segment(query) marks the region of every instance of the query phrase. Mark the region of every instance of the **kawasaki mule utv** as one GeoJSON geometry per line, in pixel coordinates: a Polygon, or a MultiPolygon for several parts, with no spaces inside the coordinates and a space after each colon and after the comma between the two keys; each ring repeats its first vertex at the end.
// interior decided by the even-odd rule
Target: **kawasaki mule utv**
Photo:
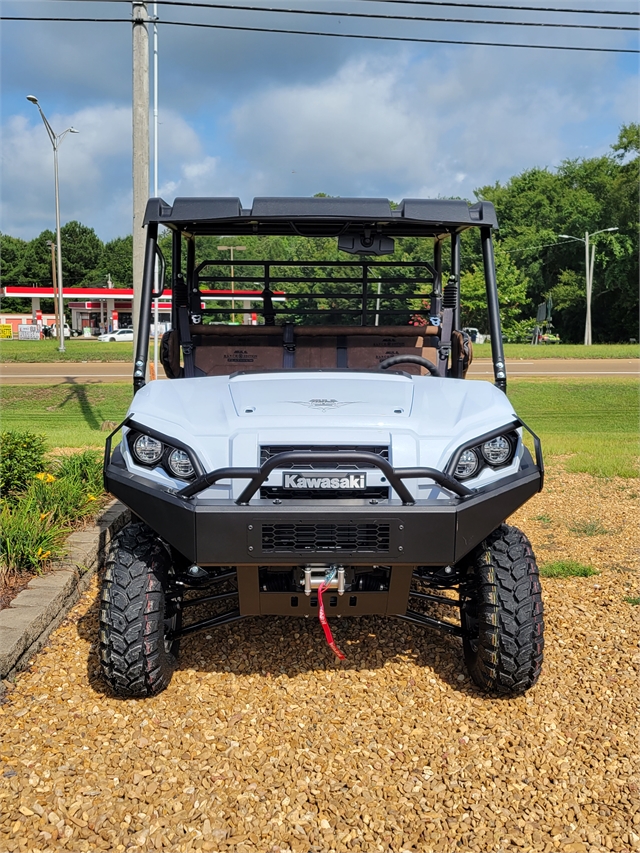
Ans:
{"type": "Polygon", "coordinates": [[[147,696],[169,685],[181,637],[251,616],[318,616],[330,646],[342,658],[326,617],[390,616],[459,636],[469,674],[482,690],[501,694],[522,692],[536,683],[543,659],[543,614],[538,570],[528,538],[504,520],[543,487],[541,444],[516,415],[508,399],[492,241],[497,222],[493,205],[452,200],[405,199],[394,210],[385,199],[257,198],[249,209],[236,198],[177,198],[173,205],[151,198],[146,209],[146,253],[133,380],[135,395],[126,419],[106,441],[105,488],[132,510],[134,520],[116,537],[107,564],[101,596],[100,637],[102,669],[111,687],[122,696],[147,696]],[[483,256],[494,382],[464,380],[473,350],[459,318],[461,231],[478,228],[483,256]],[[230,267],[195,253],[197,241],[208,234],[236,238],[279,236],[334,239],[333,260],[247,260],[230,267]],[[155,275],[164,280],[165,264],[158,243],[159,227],[171,230],[172,327],[162,340],[162,363],[168,380],[145,382],[155,275]],[[393,253],[396,238],[425,238],[420,261],[377,260],[393,253]],[[523,441],[525,432],[531,434],[533,456],[523,441]],[[443,277],[443,247],[451,246],[443,277]]]}

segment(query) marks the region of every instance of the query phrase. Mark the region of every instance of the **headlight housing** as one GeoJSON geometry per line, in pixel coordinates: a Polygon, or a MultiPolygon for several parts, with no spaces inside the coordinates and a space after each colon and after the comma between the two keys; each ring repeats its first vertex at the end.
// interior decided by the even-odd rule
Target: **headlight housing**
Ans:
{"type": "Polygon", "coordinates": [[[482,454],[487,462],[491,465],[496,466],[504,464],[510,458],[512,451],[511,444],[506,436],[500,435],[482,444],[482,454]]]}
{"type": "Polygon", "coordinates": [[[190,479],[194,476],[195,472],[193,465],[186,451],[177,448],[170,451],[167,460],[168,467],[175,476],[181,479],[190,479]]]}
{"type": "Polygon", "coordinates": [[[164,449],[162,442],[146,434],[139,434],[132,443],[131,448],[134,456],[139,463],[146,465],[155,465],[162,457],[164,449]]]}
{"type": "Polygon", "coordinates": [[[477,453],[472,449],[468,449],[463,451],[456,467],[455,473],[456,479],[467,479],[475,474],[479,467],[479,459],[477,453]]]}
{"type": "Polygon", "coordinates": [[[127,433],[127,442],[134,462],[147,468],[162,467],[170,477],[182,480],[192,480],[196,475],[196,460],[188,450],[174,445],[160,437],[156,437],[131,428],[127,433]]]}
{"type": "Polygon", "coordinates": [[[470,446],[465,447],[455,454],[448,470],[457,480],[465,480],[477,475],[486,467],[497,469],[505,466],[511,463],[514,457],[518,443],[518,433],[514,430],[498,434],[470,446]],[[456,458],[455,466],[452,472],[453,462],[456,458]]]}

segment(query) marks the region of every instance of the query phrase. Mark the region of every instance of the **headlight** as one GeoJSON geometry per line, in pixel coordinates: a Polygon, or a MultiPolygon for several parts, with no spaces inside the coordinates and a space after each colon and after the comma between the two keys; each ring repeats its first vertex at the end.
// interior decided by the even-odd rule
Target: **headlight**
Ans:
{"type": "Polygon", "coordinates": [[[192,477],[196,473],[187,453],[183,450],[179,449],[173,449],[168,457],[167,463],[172,473],[177,477],[183,479],[192,477]]]}
{"type": "Polygon", "coordinates": [[[487,462],[492,465],[502,465],[508,460],[511,454],[511,445],[508,439],[504,436],[500,435],[486,442],[482,446],[482,453],[487,462]]]}
{"type": "Polygon", "coordinates": [[[133,452],[138,461],[144,464],[149,465],[156,463],[161,459],[163,452],[163,444],[159,440],[144,434],[140,434],[133,443],[133,452]]]}
{"type": "Polygon", "coordinates": [[[462,452],[455,471],[455,476],[461,479],[467,478],[473,475],[477,470],[479,466],[479,458],[474,450],[467,449],[462,452]]]}

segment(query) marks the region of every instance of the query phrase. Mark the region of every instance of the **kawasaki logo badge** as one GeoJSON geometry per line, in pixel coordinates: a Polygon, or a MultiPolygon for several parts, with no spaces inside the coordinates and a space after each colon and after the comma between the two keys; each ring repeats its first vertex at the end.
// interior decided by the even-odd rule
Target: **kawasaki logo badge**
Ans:
{"type": "Polygon", "coordinates": [[[324,412],[342,407],[348,405],[352,405],[354,402],[341,402],[334,399],[327,399],[322,398],[318,399],[312,399],[309,401],[288,401],[320,411],[324,412]]]}
{"type": "Polygon", "coordinates": [[[351,474],[339,477],[323,475],[310,477],[299,474],[295,474],[284,473],[283,487],[286,489],[322,489],[363,490],[366,488],[366,476],[364,473],[360,474],[351,474]]]}

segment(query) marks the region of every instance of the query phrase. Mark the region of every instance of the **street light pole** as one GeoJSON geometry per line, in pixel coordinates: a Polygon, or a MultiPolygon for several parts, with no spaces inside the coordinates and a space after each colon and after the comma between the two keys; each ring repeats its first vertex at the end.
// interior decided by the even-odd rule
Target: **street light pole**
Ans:
{"type": "Polygon", "coordinates": [[[231,281],[232,303],[231,323],[235,322],[235,303],[234,294],[235,290],[234,283],[234,256],[233,254],[234,250],[241,251],[245,251],[247,247],[245,246],[218,246],[218,251],[226,250],[230,250],[231,281]]]}
{"type": "Polygon", "coordinates": [[[611,228],[602,229],[591,234],[586,230],[584,239],[566,234],[559,234],[558,236],[564,238],[584,243],[585,247],[585,266],[586,288],[586,313],[585,324],[584,345],[592,345],[592,329],[591,308],[593,277],[595,258],[595,244],[590,243],[589,239],[601,233],[618,231],[618,227],[609,227],[611,228]]]}
{"type": "Polygon", "coordinates": [[[59,195],[58,166],[58,149],[61,142],[67,133],[79,133],[72,127],[67,128],[62,134],[56,135],[43,112],[36,97],[28,94],[27,100],[37,106],[53,147],[54,159],[55,194],[56,216],[57,271],[58,287],[58,318],[59,352],[65,352],[64,337],[64,311],[62,265],[59,195]]]}

